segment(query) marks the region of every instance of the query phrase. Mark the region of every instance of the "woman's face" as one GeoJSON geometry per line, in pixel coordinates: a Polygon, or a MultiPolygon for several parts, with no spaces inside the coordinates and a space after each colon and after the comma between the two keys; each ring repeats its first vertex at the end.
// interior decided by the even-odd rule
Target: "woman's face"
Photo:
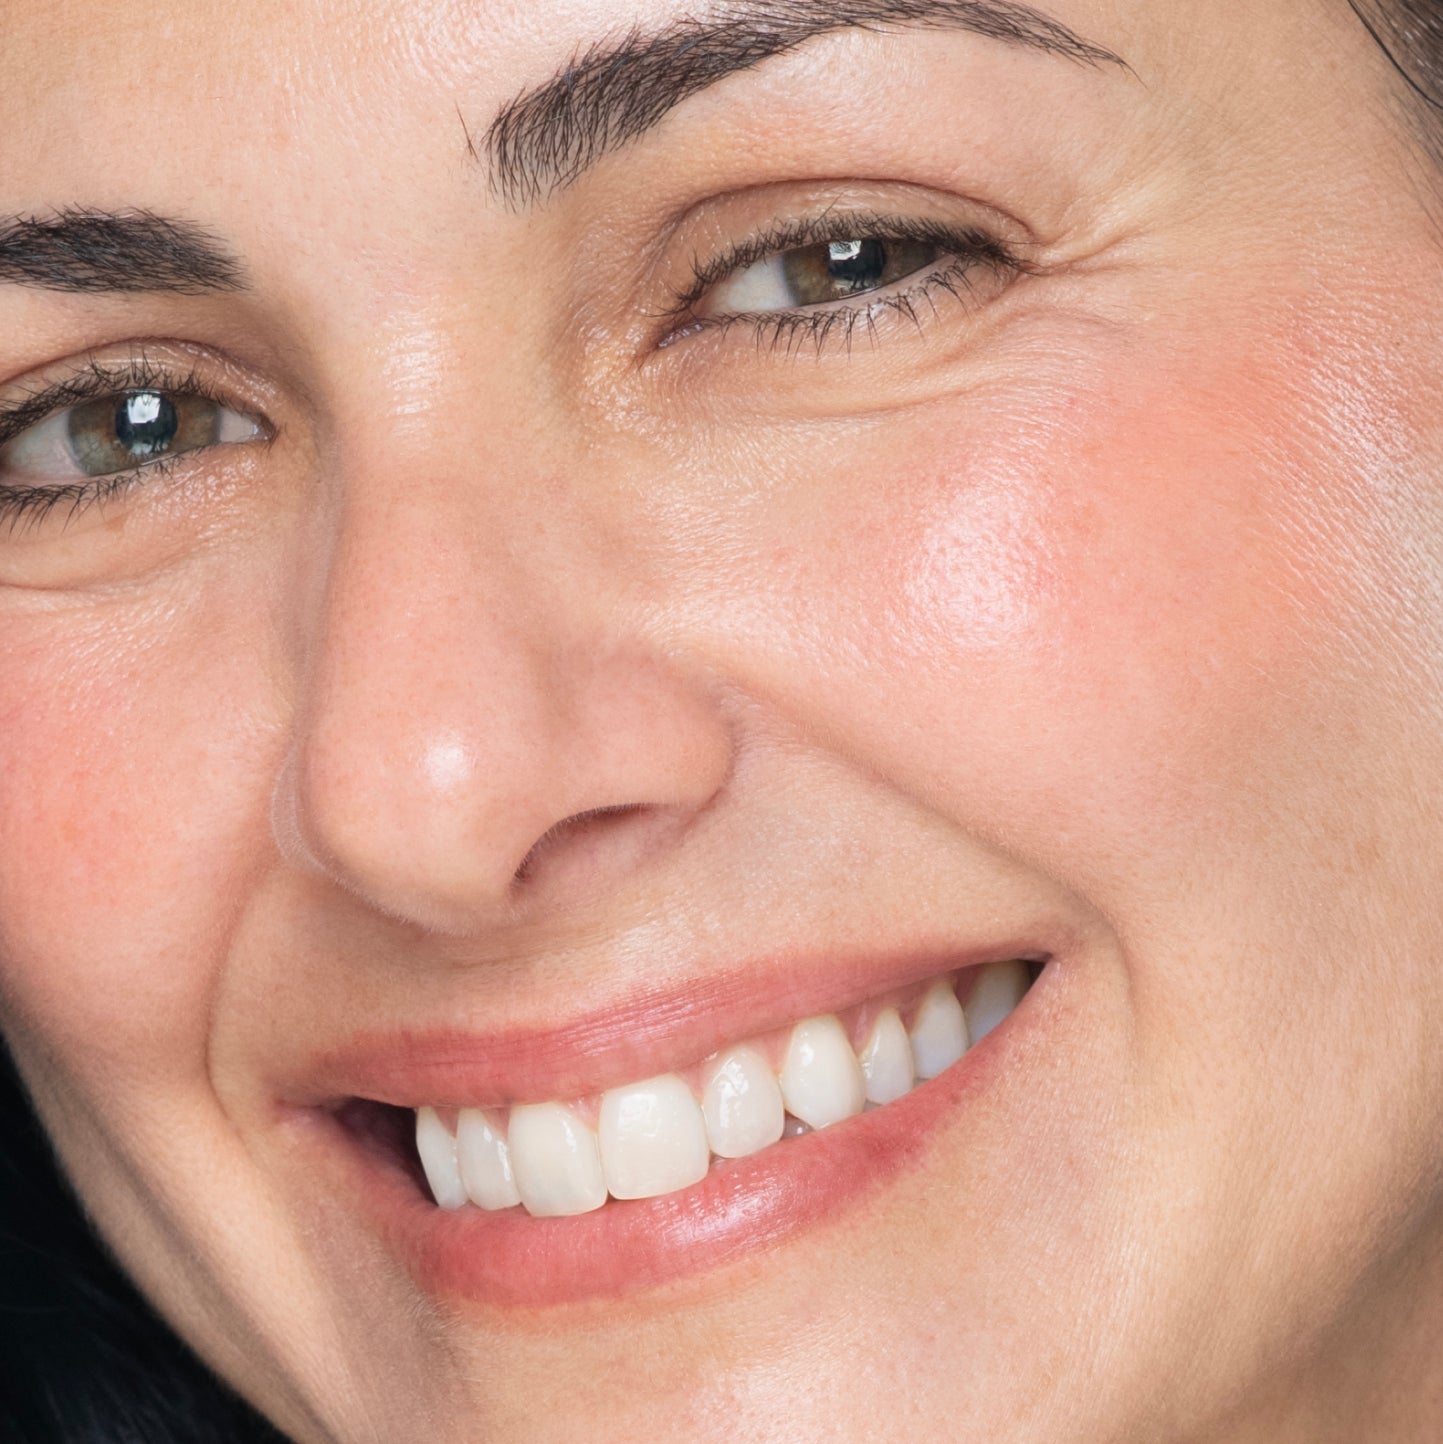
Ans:
{"type": "Polygon", "coordinates": [[[1404,1420],[1435,1319],[1443,1124],[1438,864],[1443,845],[1442,253],[1386,64],[1346,4],[1051,0],[1048,24],[1005,4],[762,1],[698,12],[673,0],[177,5],[21,0],[0,18],[0,629],[0,1018],[48,1129],[106,1239],[187,1340],[299,1441],[1320,1439],[1339,1422],[1404,1420]],[[1044,967],[1021,1006],[956,1065],[904,1098],[634,1201],[585,1210],[437,1208],[413,1159],[414,1111],[530,1105],[537,1129],[592,1124],[603,1092],[672,1072],[698,1096],[717,1052],[753,1039],[775,1073],[801,1019],[835,1016],[856,1046],[888,1002],[907,1026],[931,980],[1014,958],[1044,967]]]}

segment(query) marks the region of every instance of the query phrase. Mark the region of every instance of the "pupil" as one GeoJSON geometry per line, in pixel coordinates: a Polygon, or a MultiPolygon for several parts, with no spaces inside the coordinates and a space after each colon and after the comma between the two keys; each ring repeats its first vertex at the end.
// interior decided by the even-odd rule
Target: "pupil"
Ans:
{"type": "Polygon", "coordinates": [[[831,278],[852,290],[873,288],[878,285],[886,269],[887,255],[885,243],[876,239],[831,242],[828,247],[828,268],[831,278]]]}
{"type": "Polygon", "coordinates": [[[165,395],[154,392],[141,392],[122,397],[117,404],[114,426],[117,440],[132,456],[147,457],[165,452],[172,445],[178,430],[178,418],[174,406],[165,395]]]}

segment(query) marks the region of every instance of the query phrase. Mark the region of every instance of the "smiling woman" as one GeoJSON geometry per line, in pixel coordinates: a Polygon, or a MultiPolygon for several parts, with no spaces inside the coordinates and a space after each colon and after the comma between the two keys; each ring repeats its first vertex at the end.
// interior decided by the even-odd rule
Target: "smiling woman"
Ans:
{"type": "Polygon", "coordinates": [[[1443,251],[1437,239],[1443,15],[1430,1],[799,0],[346,4],[18,0],[0,18],[0,1017],[10,1068],[0,1085],[0,1437],[32,1444],[290,1439],[296,1444],[683,1441],[976,1440],[1037,1444],[1409,1444],[1443,1435],[1443,603],[1443,251]]]}

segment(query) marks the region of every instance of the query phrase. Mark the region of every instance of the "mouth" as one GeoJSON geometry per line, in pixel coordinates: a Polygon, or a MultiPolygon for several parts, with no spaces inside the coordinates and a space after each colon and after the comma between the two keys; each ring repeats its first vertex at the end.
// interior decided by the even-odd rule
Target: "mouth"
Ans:
{"type": "Polygon", "coordinates": [[[420,1107],[415,1114],[415,1146],[430,1192],[439,1207],[452,1210],[472,1206],[494,1212],[518,1206],[534,1217],[564,1217],[590,1212],[613,1200],[653,1199],[689,1188],[732,1161],[898,1101],[919,1084],[940,1076],[1010,1015],[1031,985],[1026,963],[1011,959],[960,975],[938,977],[898,998],[873,999],[856,1009],[799,1020],[790,1029],[734,1044],[686,1072],[672,1072],[571,1102],[549,1101],[496,1109],[420,1107]],[[966,985],[966,1004],[958,995],[959,980],[966,985]]]}
{"type": "Polygon", "coordinates": [[[339,1071],[365,1074],[373,1089],[301,1109],[309,1122],[325,1124],[326,1151],[346,1175],[340,1186],[360,1201],[388,1245],[428,1294],[507,1307],[543,1307],[630,1295],[754,1254],[877,1188],[924,1155],[930,1139],[964,1098],[996,1076],[1015,1013],[1045,968],[1047,955],[995,956],[870,993],[839,1009],[719,1040],[694,1062],[647,1074],[634,1065],[666,1053],[640,1039],[578,1063],[577,1036],[495,1041],[482,1048],[415,1037],[350,1052],[339,1071]],[[550,1073],[567,1085],[604,1073],[610,1086],[587,1091],[535,1088],[550,1073]],[[634,1082],[611,1081],[630,1061],[634,1082]]]}

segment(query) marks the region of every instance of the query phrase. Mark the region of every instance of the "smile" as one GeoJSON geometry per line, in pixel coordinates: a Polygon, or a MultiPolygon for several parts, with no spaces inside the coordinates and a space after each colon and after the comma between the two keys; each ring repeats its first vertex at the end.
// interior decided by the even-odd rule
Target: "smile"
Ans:
{"type": "Polygon", "coordinates": [[[485,1028],[469,1017],[462,1026],[360,1032],[331,1052],[309,1058],[280,1086],[298,1167],[325,1198],[357,1202],[377,1241],[433,1300],[524,1310],[585,1304],[683,1285],[871,1206],[906,1176],[924,1172],[936,1146],[1021,1075],[1051,1025],[1053,961],[1077,948],[1062,927],[1035,927],[1009,938],[926,954],[794,956],[763,960],[682,988],[639,994],[567,1020],[485,1028]]]}
{"type": "Polygon", "coordinates": [[[844,1012],[816,1016],[720,1050],[696,1067],[609,1089],[581,1100],[526,1103],[504,1108],[416,1109],[416,1147],[432,1197],[442,1209],[523,1210],[534,1217],[564,1217],[590,1212],[613,1200],[653,1199],[689,1188],[737,1160],[895,1102],[951,1068],[1011,1014],[1031,984],[1027,963],[1010,960],[935,978],[895,996],[876,998],[844,1012]]]}

